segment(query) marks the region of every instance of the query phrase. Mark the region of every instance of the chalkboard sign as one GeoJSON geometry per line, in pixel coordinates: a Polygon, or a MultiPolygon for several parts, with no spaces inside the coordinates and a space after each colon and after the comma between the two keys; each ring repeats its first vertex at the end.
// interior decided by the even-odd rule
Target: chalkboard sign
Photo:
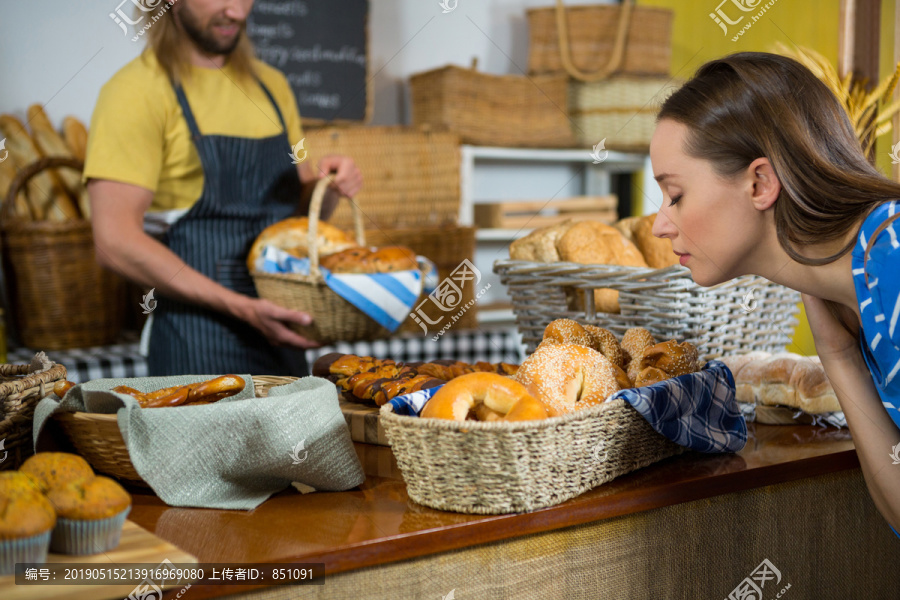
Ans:
{"type": "Polygon", "coordinates": [[[303,122],[368,121],[370,116],[371,96],[367,65],[368,47],[367,40],[368,0],[331,0],[327,2],[308,0],[257,0],[247,21],[247,31],[261,60],[277,68],[285,74],[294,92],[303,122]]]}

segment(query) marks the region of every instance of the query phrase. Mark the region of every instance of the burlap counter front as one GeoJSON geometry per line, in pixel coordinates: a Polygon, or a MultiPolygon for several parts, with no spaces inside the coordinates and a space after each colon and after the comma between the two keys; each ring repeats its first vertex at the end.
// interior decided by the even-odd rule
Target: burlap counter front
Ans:
{"type": "Polygon", "coordinates": [[[900,542],[876,510],[868,494],[859,468],[854,470],[736,493],[554,531],[326,577],[322,586],[285,586],[227,598],[247,600],[326,599],[437,599],[446,597],[463,599],[614,599],[667,600],[672,599],[725,598],[767,558],[781,573],[781,582],[768,581],[763,588],[763,600],[779,597],[785,600],[880,600],[900,597],[900,542]]]}

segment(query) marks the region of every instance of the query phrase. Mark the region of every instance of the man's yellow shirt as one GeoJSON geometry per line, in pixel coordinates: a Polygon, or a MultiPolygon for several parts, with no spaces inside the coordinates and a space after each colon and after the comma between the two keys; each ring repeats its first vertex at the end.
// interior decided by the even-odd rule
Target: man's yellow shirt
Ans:
{"type": "MultiPolygon", "coordinates": [[[[170,81],[152,53],[146,51],[115,74],[102,88],[91,120],[84,173],[84,178],[106,179],[132,184],[155,192],[150,211],[190,208],[202,194],[204,177],[200,159],[170,81]]],[[[202,134],[252,138],[265,138],[283,131],[277,112],[254,77],[241,77],[227,64],[222,69],[193,67],[182,83],[189,104],[202,134]]],[[[254,61],[255,74],[269,89],[284,117],[290,144],[295,145],[303,136],[297,105],[290,86],[282,73],[260,61],[254,61]]],[[[292,149],[286,145],[285,155],[286,161],[292,149]]]]}

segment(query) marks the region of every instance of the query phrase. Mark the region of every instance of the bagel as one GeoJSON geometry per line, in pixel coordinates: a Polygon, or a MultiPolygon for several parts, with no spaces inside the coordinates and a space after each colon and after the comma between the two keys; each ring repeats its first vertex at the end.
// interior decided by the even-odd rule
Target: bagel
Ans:
{"type": "Polygon", "coordinates": [[[620,346],[623,351],[626,371],[630,380],[635,381],[642,370],[641,363],[645,349],[655,345],[656,341],[647,329],[641,328],[631,328],[626,331],[622,338],[620,346]]]}
{"type": "Polygon", "coordinates": [[[574,344],[542,344],[521,365],[515,377],[535,397],[549,407],[551,416],[556,416],[605,402],[608,397],[620,389],[617,379],[616,366],[599,352],[591,348],[574,344]]]}
{"type": "Polygon", "coordinates": [[[573,320],[565,318],[561,318],[553,321],[548,324],[544,331],[542,341],[555,344],[575,344],[587,347],[593,347],[593,339],[582,325],[573,320]]]}
{"type": "Polygon", "coordinates": [[[641,373],[648,367],[654,367],[664,372],[670,377],[675,377],[699,371],[699,351],[694,345],[688,342],[677,343],[674,339],[648,347],[644,350],[641,362],[641,373]]]}
{"type": "Polygon", "coordinates": [[[635,387],[640,387],[654,384],[665,380],[669,378],[667,373],[655,367],[645,367],[640,373],[634,382],[635,387]]]}
{"type": "Polygon", "coordinates": [[[435,418],[459,421],[478,420],[479,414],[485,420],[515,421],[544,419],[548,417],[548,409],[530,394],[523,385],[505,376],[493,373],[476,372],[460,376],[447,383],[427,402],[420,415],[424,418],[435,418]]]}
{"type": "Polygon", "coordinates": [[[583,327],[592,339],[592,347],[599,351],[611,361],[615,365],[621,367],[626,366],[624,353],[617,339],[613,333],[606,329],[591,325],[584,325],[583,327]]]}

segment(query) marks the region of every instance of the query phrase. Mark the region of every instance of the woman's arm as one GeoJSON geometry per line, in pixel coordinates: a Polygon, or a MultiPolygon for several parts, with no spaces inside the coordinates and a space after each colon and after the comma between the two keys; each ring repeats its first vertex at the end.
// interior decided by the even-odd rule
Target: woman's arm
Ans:
{"type": "Polygon", "coordinates": [[[166,246],[145,233],[143,229],[143,216],[152,201],[153,193],[141,187],[114,181],[93,179],[87,186],[91,201],[93,233],[97,259],[101,265],[144,287],[157,289],[160,294],[230,315],[247,322],[262,332],[272,344],[314,348],[316,344],[298,335],[288,327],[288,323],[309,324],[310,316],[306,313],[285,309],[268,301],[239,294],[223,286],[190,267],[166,246]]]}
{"type": "Polygon", "coordinates": [[[891,456],[892,448],[900,443],[900,431],[885,409],[856,340],[842,327],[828,310],[823,300],[803,294],[804,304],[819,356],[845,415],[850,429],[870,495],[881,514],[896,530],[900,531],[900,465],[894,465],[891,456]]]}

